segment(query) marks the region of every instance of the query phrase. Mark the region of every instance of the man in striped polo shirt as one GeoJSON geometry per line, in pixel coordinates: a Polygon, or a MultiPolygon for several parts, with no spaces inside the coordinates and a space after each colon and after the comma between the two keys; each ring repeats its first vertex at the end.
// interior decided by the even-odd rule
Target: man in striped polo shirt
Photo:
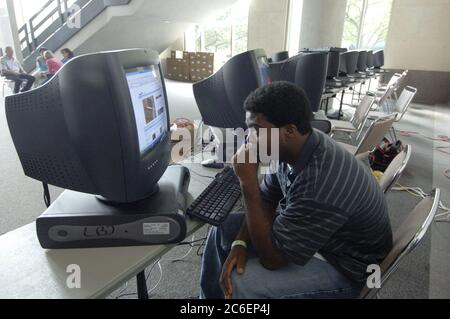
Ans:
{"type": "MultiPolygon", "coordinates": [[[[279,166],[277,174],[266,175],[261,185],[258,181],[258,164],[235,162],[234,169],[240,180],[247,210],[245,214],[232,215],[221,227],[212,229],[209,235],[203,259],[201,278],[201,298],[225,298],[354,298],[358,296],[366,282],[368,266],[375,264],[379,265],[392,248],[393,243],[391,227],[384,195],[368,168],[327,136],[311,128],[312,112],[304,91],[287,82],[278,82],[257,90],[249,96],[245,104],[248,126],[258,131],[262,129],[279,129],[279,166]]],[[[248,152],[249,147],[242,147],[235,159],[248,152]]],[[[266,142],[271,145],[270,132],[266,142]]]]}

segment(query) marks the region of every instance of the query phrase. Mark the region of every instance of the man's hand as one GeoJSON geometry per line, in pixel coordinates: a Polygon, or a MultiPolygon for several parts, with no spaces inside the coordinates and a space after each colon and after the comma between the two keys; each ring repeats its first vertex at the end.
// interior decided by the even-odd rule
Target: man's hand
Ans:
{"type": "Polygon", "coordinates": [[[257,181],[258,177],[258,167],[259,169],[257,143],[255,139],[250,136],[250,140],[248,144],[244,145],[240,148],[236,154],[233,159],[233,167],[236,175],[240,180],[243,184],[249,181],[257,181]]]}
{"type": "Polygon", "coordinates": [[[225,299],[232,299],[233,290],[231,277],[235,267],[240,275],[244,274],[247,260],[247,253],[245,248],[241,246],[236,246],[231,250],[230,254],[224,264],[222,272],[220,279],[220,284],[223,290],[225,295],[225,299]]]}

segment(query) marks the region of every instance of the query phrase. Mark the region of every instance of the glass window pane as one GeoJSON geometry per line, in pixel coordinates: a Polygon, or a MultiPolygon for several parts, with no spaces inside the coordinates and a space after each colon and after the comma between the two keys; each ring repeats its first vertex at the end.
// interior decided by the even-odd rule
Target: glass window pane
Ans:
{"type": "Polygon", "coordinates": [[[347,8],[344,27],[344,30],[342,46],[346,48],[353,49],[358,48],[358,42],[360,26],[363,17],[364,1],[362,0],[348,0],[347,4],[347,8]]]}
{"type": "Polygon", "coordinates": [[[216,58],[220,61],[225,59],[225,61],[231,57],[231,25],[224,25],[217,24],[213,25],[205,25],[205,50],[208,52],[212,52],[216,54],[216,58]]]}
{"type": "Polygon", "coordinates": [[[365,48],[384,49],[386,40],[387,37],[392,7],[392,0],[368,0],[367,8],[362,29],[360,47],[365,48]]]}

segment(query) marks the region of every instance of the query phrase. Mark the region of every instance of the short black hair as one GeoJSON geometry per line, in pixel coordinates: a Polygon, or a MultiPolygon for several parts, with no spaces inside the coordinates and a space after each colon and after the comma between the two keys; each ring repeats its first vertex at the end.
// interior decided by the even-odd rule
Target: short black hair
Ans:
{"type": "Polygon", "coordinates": [[[59,52],[63,53],[67,53],[69,56],[69,58],[74,58],[75,56],[75,54],[68,48],[64,48],[59,52]]]}
{"type": "Polygon", "coordinates": [[[302,135],[308,134],[312,132],[312,126],[313,114],[311,109],[310,102],[303,89],[289,82],[276,82],[260,88],[255,91],[246,99],[244,107],[247,112],[264,115],[270,123],[279,128],[289,125],[295,125],[302,135]]]}

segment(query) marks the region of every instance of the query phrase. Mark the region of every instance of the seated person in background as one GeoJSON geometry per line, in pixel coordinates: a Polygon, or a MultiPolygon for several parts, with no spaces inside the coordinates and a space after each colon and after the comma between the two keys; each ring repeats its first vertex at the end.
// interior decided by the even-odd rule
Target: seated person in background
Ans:
{"type": "Polygon", "coordinates": [[[62,62],[65,64],[73,58],[76,56],[74,54],[70,49],[66,48],[65,48],[60,51],[60,52],[63,56],[62,62]]]}
{"type": "Polygon", "coordinates": [[[258,136],[261,129],[268,129],[268,141],[258,140],[240,149],[234,160],[234,169],[240,180],[247,211],[242,214],[232,214],[222,226],[210,230],[202,263],[201,284],[201,297],[214,299],[229,298],[241,299],[316,298],[357,298],[366,283],[369,265],[380,264],[393,247],[393,237],[385,197],[377,182],[368,169],[353,156],[324,134],[312,129],[311,122],[313,115],[307,98],[303,90],[286,82],[275,82],[252,93],[245,103],[248,127],[256,130],[258,136]],[[269,152],[271,148],[270,129],[279,129],[279,157],[280,161],[277,174],[265,175],[262,184],[258,182],[258,164],[238,163],[236,158],[249,158],[249,149],[256,147],[255,143],[267,143],[269,152]]]}
{"type": "Polygon", "coordinates": [[[45,59],[44,54],[47,50],[47,49],[43,47],[39,49],[39,55],[36,60],[36,66],[39,71],[40,72],[45,74],[45,76],[48,72],[48,67],[45,59]]]}
{"type": "Polygon", "coordinates": [[[48,79],[49,79],[55,75],[63,66],[64,64],[58,58],[54,57],[53,53],[50,51],[46,51],[44,54],[45,60],[46,58],[46,63],[48,67],[48,73],[47,75],[48,79]]]}
{"type": "Polygon", "coordinates": [[[2,57],[0,61],[1,69],[1,75],[7,79],[15,82],[14,92],[15,94],[19,93],[21,87],[23,82],[26,81],[26,83],[21,92],[29,91],[32,87],[36,79],[32,76],[27,74],[26,73],[21,65],[14,57],[14,52],[12,47],[6,47],[5,50],[6,55],[2,57]]]}

